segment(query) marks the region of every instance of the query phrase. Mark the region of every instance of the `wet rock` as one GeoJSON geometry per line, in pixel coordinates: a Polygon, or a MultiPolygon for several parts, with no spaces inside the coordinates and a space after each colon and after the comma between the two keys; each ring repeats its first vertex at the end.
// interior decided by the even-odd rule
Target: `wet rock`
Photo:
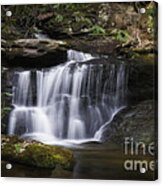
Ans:
{"type": "Polygon", "coordinates": [[[139,103],[141,101],[152,99],[157,95],[157,63],[156,58],[152,55],[146,55],[142,57],[135,59],[128,59],[124,58],[118,59],[114,57],[110,57],[106,58],[102,57],[101,58],[93,59],[83,64],[101,64],[104,66],[103,69],[103,83],[108,77],[109,65],[115,64],[116,68],[120,65],[124,65],[125,69],[126,79],[127,80],[126,85],[127,85],[126,90],[126,100],[128,105],[131,105],[139,103]]]}
{"type": "Polygon", "coordinates": [[[131,106],[124,109],[118,113],[110,124],[106,126],[104,130],[103,131],[102,140],[104,141],[108,141],[113,142],[119,144],[123,144],[124,142],[125,137],[131,137],[136,141],[141,141],[148,144],[154,141],[155,141],[155,135],[157,131],[156,132],[155,122],[157,118],[156,113],[155,115],[156,104],[157,103],[152,100],[148,100],[140,103],[134,106],[131,106]]]}
{"type": "Polygon", "coordinates": [[[8,125],[9,121],[9,115],[12,109],[11,102],[12,104],[12,86],[13,72],[14,74],[13,70],[9,70],[8,68],[2,67],[1,70],[1,89],[2,87],[1,96],[1,132],[2,134],[6,134],[7,132],[8,125]]]}
{"type": "Polygon", "coordinates": [[[5,51],[4,47],[5,48],[7,44],[6,40],[2,39],[1,40],[1,50],[4,51],[5,51]]]}
{"type": "Polygon", "coordinates": [[[1,146],[2,154],[2,159],[4,160],[28,165],[33,166],[45,168],[54,168],[59,165],[62,169],[71,170],[73,169],[74,160],[72,151],[68,149],[62,147],[46,145],[36,141],[30,140],[25,140],[21,139],[16,136],[10,136],[2,135],[1,141],[2,140],[1,146]]]}
{"type": "Polygon", "coordinates": [[[157,62],[155,59],[149,60],[141,58],[139,58],[135,60],[130,60],[129,63],[128,82],[128,103],[129,105],[133,104],[137,104],[139,102],[144,100],[155,99],[155,98],[157,94],[157,62]]]}
{"type": "Polygon", "coordinates": [[[67,57],[67,52],[66,50],[67,44],[66,42],[48,39],[18,39],[18,40],[3,42],[4,43],[2,53],[2,64],[3,66],[16,67],[43,67],[55,65],[59,64],[66,61],[67,57]]]}

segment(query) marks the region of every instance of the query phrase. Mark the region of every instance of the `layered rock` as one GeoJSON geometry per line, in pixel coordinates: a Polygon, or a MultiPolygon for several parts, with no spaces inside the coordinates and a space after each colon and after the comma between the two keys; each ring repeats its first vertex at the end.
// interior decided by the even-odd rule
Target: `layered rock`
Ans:
{"type": "Polygon", "coordinates": [[[20,39],[12,41],[7,41],[3,40],[2,45],[2,64],[3,66],[14,67],[28,67],[26,68],[35,67],[45,67],[50,66],[57,65],[66,61],[67,57],[67,52],[66,47],[67,49],[67,44],[66,42],[48,39],[20,39]]]}

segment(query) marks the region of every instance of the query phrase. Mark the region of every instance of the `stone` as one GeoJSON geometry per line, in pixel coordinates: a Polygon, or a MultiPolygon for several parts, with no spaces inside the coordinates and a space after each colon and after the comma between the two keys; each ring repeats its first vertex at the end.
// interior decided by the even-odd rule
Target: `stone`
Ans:
{"type": "Polygon", "coordinates": [[[56,166],[60,166],[62,169],[69,170],[73,170],[74,160],[73,152],[70,150],[63,147],[47,145],[33,140],[28,140],[20,139],[20,138],[16,136],[12,136],[2,135],[1,141],[2,140],[1,146],[2,154],[2,160],[18,163],[37,167],[54,169],[56,166]]]}
{"type": "Polygon", "coordinates": [[[155,111],[157,105],[156,101],[151,100],[148,100],[144,101],[139,103],[139,104],[128,107],[127,107],[119,112],[114,118],[105,128],[103,132],[101,140],[107,142],[113,142],[117,144],[123,144],[125,139],[125,137],[131,137],[136,141],[141,141],[145,143],[146,144],[148,144],[154,141],[155,143],[155,133],[156,135],[155,121],[157,118],[155,111]]]}
{"type": "Polygon", "coordinates": [[[8,41],[4,41],[5,45],[3,46],[2,55],[2,64],[3,66],[12,67],[25,67],[29,68],[38,67],[44,67],[53,66],[57,65],[66,61],[67,57],[67,48],[68,46],[66,42],[62,41],[55,40],[49,39],[17,39],[19,40],[8,41]]]}

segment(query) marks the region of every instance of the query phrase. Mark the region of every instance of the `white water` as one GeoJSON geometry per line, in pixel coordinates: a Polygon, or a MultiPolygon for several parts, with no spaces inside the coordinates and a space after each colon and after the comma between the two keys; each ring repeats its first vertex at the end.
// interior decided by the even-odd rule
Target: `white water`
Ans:
{"type": "Polygon", "coordinates": [[[125,105],[125,99],[127,88],[126,66],[122,64],[117,65],[113,64],[106,65],[102,64],[92,64],[82,63],[94,58],[89,54],[68,50],[68,62],[58,66],[47,69],[38,70],[35,74],[36,78],[35,85],[36,83],[36,92],[32,91],[33,80],[32,79],[31,71],[16,72],[17,81],[13,87],[13,104],[15,108],[11,113],[10,117],[9,130],[8,129],[9,134],[16,134],[42,141],[42,142],[52,144],[59,144],[67,142],[74,143],[78,143],[92,140],[96,141],[100,140],[104,126],[113,119],[114,115],[125,105]],[[36,98],[36,103],[32,102],[35,100],[36,98]]]}

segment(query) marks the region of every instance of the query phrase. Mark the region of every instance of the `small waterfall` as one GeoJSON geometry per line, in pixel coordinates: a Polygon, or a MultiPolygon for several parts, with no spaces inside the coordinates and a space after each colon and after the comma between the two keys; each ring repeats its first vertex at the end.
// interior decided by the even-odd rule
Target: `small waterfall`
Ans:
{"type": "Polygon", "coordinates": [[[73,50],[69,50],[68,53],[68,57],[67,55],[68,61],[72,61],[71,60],[78,62],[79,60],[81,62],[90,60],[94,58],[91,54],[87,53],[79,52],[73,50]]]}
{"type": "Polygon", "coordinates": [[[8,129],[9,134],[16,134],[26,136],[49,143],[49,140],[69,141],[92,140],[90,139],[99,140],[102,132],[102,128],[110,121],[111,121],[116,112],[126,105],[127,82],[127,67],[123,64],[118,64],[86,63],[86,61],[94,58],[92,55],[70,50],[68,52],[68,62],[55,67],[35,71],[35,76],[36,92],[32,92],[32,83],[33,85],[31,71],[15,72],[13,91],[13,102],[14,108],[10,116],[9,131],[8,129]]]}

